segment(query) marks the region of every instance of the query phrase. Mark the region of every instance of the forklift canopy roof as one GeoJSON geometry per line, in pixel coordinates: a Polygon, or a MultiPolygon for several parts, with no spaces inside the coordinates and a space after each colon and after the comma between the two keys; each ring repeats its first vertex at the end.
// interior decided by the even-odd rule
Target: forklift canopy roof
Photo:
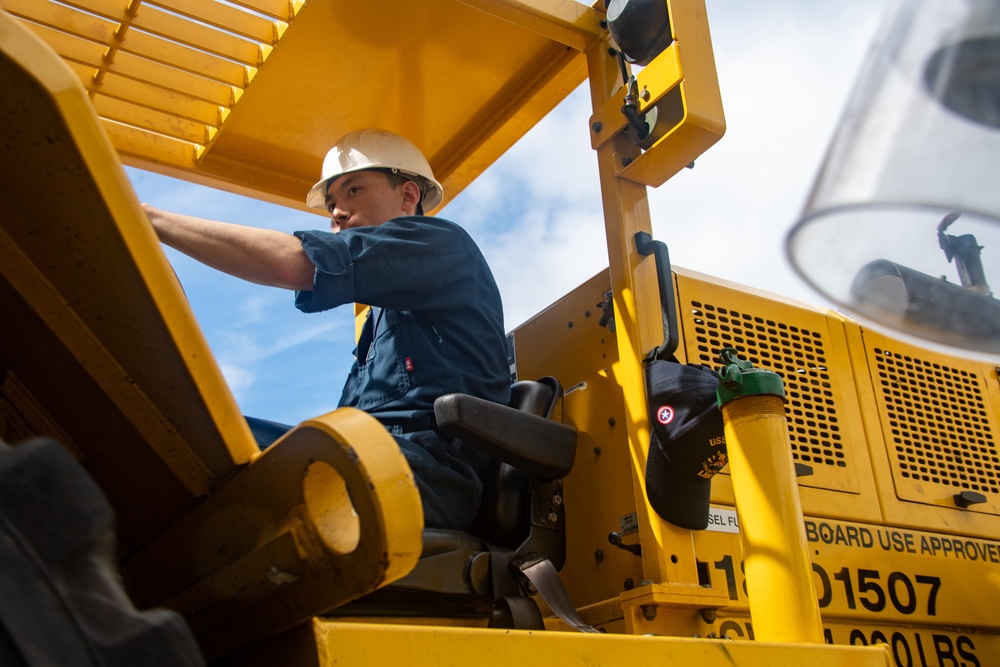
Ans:
{"type": "Polygon", "coordinates": [[[601,13],[573,0],[546,0],[529,5],[519,0],[424,0],[412,3],[393,0],[235,0],[231,2],[196,0],[3,0],[4,9],[22,19],[66,60],[83,82],[122,160],[127,164],[299,208],[318,175],[325,152],[343,134],[361,127],[383,127],[408,137],[425,152],[448,198],[453,198],[582,81],[587,74],[583,50],[599,33],[601,13]]]}

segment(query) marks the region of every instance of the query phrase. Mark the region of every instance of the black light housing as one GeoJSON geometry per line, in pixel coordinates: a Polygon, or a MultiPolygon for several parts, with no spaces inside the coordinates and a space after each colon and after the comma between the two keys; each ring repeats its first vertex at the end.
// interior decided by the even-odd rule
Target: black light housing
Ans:
{"type": "Polygon", "coordinates": [[[666,0],[608,0],[606,4],[608,28],[611,35],[628,62],[642,66],[646,65],[664,50],[673,40],[666,0]]]}

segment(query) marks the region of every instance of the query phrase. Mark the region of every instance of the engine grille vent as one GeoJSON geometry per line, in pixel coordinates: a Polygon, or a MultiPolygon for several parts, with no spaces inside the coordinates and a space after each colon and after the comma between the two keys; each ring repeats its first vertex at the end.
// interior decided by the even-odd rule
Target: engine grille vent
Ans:
{"type": "Polygon", "coordinates": [[[723,347],[733,347],[756,367],[777,372],[783,379],[787,396],[786,411],[794,459],[813,466],[827,466],[833,468],[847,468],[847,463],[832,383],[828,368],[823,336],[818,332],[783,322],[699,301],[690,301],[689,305],[696,335],[699,362],[714,367],[718,367],[718,354],[723,347]]]}
{"type": "Polygon", "coordinates": [[[904,478],[918,482],[935,483],[983,493],[997,493],[1000,489],[1000,481],[996,472],[1000,464],[983,394],[982,380],[971,372],[878,348],[874,348],[878,376],[877,387],[881,390],[891,434],[890,453],[895,456],[899,474],[904,478]]]}

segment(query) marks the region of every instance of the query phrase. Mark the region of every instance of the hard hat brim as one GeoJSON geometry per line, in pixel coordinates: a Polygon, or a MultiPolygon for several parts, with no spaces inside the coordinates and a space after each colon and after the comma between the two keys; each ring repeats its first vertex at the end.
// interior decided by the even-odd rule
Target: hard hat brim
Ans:
{"type": "MultiPolygon", "coordinates": [[[[306,198],[306,204],[308,208],[326,209],[326,196],[329,185],[332,181],[348,173],[368,170],[377,171],[381,169],[367,167],[347,170],[339,174],[319,180],[309,191],[306,198]]],[[[435,179],[428,178],[424,176],[399,170],[399,172],[407,176],[419,179],[425,183],[421,203],[425,212],[429,213],[440,205],[443,199],[443,189],[440,183],[435,179]]]]}

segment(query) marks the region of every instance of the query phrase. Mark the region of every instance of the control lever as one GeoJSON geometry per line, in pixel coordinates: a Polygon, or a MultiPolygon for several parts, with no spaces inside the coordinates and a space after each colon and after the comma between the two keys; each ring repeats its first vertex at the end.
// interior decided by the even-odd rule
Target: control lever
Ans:
{"type": "Polygon", "coordinates": [[[611,532],[608,536],[609,543],[618,548],[629,552],[636,556],[641,557],[641,544],[623,544],[621,534],[617,532],[611,532]]]}

